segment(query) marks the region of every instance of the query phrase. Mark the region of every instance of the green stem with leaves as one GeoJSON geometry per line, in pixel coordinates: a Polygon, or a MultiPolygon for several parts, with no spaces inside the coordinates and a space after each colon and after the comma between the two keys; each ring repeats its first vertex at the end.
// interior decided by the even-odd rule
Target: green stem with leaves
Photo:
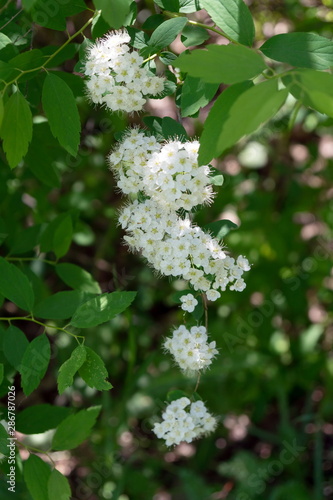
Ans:
{"type": "Polygon", "coordinates": [[[17,69],[22,72],[16,77],[5,85],[3,92],[4,94],[8,87],[12,84],[17,83],[18,81],[24,74],[36,71],[42,70],[46,70],[46,65],[48,65],[52,60],[57,55],[72,41],[86,29],[92,22],[95,17],[99,11],[96,11],[94,15],[76,32],[66,40],[66,42],[57,49],[53,54],[49,56],[43,64],[35,68],[24,70],[17,69]]]}
{"type": "MultiPolygon", "coordinates": [[[[241,44],[221,30],[215,28],[215,27],[202,23],[188,19],[188,24],[206,29],[218,34],[218,35],[222,36],[231,42],[238,45],[242,45],[241,44]]],[[[171,18],[182,17],[186,17],[186,16],[168,11],[163,11],[162,14],[166,16],[171,18]]]]}
{"type": "Polygon", "coordinates": [[[79,345],[80,345],[79,338],[84,339],[86,338],[84,336],[76,335],[64,328],[55,326],[51,326],[41,322],[30,316],[24,316],[22,317],[0,317],[0,321],[7,321],[11,324],[11,321],[29,321],[44,327],[45,329],[47,328],[51,328],[56,330],[61,331],[75,338],[79,345]]]}

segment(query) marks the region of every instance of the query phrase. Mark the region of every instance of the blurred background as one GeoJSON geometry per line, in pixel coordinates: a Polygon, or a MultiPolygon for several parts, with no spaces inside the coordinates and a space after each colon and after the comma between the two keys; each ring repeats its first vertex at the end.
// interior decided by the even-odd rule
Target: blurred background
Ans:
{"type": "MultiPolygon", "coordinates": [[[[12,223],[11,242],[20,240],[20,233],[33,224],[40,224],[69,209],[76,221],[72,246],[64,261],[81,265],[98,280],[103,291],[138,290],[138,296],[131,309],[108,324],[86,331],[86,344],[96,350],[105,361],[114,389],[101,393],[87,387],[78,377],[73,388],[58,396],[56,384],[57,371],[73,350],[74,340],[49,328],[53,341],[53,358],[47,375],[39,388],[26,402],[20,393],[21,408],[43,403],[80,408],[102,403],[103,413],[90,439],[77,450],[51,454],[60,469],[71,481],[74,499],[167,500],[315,500],[333,499],[333,389],[332,324],[333,120],[309,109],[301,108],[293,128],[289,127],[293,102],[290,98],[275,118],[257,133],[242,141],[214,164],[224,174],[224,186],[217,188],[214,205],[197,213],[197,224],[203,225],[221,218],[235,222],[240,227],[227,235],[224,242],[231,255],[246,255],[253,266],[246,277],[247,287],[243,293],[225,291],[219,300],[209,305],[209,330],[220,351],[211,368],[202,377],[199,392],[208,407],[219,419],[219,426],[212,436],[167,450],[150,430],[164,408],[167,394],[172,388],[192,392],[195,382],[182,376],[170,357],[162,352],[161,345],[171,327],[184,321],[182,312],[171,297],[185,287],[184,282],[158,278],[140,256],[129,254],[122,243],[123,232],[117,225],[117,211],[125,200],[115,192],[115,182],[104,161],[118,134],[129,124],[142,124],[142,115],[130,118],[93,107],[85,100],[82,79],[71,75],[78,59],[74,54],[59,66],[78,99],[83,128],[81,149],[76,159],[66,154],[54,140],[44,119],[38,117],[35,126],[36,133],[24,166],[11,173],[1,157],[0,182],[1,211],[12,223]]],[[[254,0],[247,2],[255,19],[258,46],[271,35],[293,31],[313,31],[332,38],[333,0],[254,0]]],[[[66,289],[51,267],[37,262],[26,266],[38,298],[66,289]]],[[[34,48],[62,44],[67,34],[35,26],[21,41],[29,48],[32,33],[34,48]]],[[[157,101],[148,102],[146,114],[178,118],[173,96],[157,101]]],[[[191,136],[200,136],[209,105],[195,118],[186,118],[181,121],[191,136]]],[[[138,1],[137,28],[156,11],[152,1],[138,1]]],[[[21,437],[33,446],[46,449],[51,437],[49,433],[21,437]]],[[[87,11],[68,20],[67,30],[73,34],[91,15],[87,11]]],[[[27,83],[26,92],[31,103],[38,102],[41,83],[27,83]]],[[[211,23],[206,13],[200,10],[190,18],[211,23]]],[[[3,30],[7,34],[21,25],[20,16],[3,30]]],[[[17,498],[29,499],[24,486],[17,483],[17,498]]],[[[177,54],[185,48],[178,39],[172,47],[177,54]]],[[[35,326],[24,324],[27,336],[35,331],[35,326]]],[[[204,43],[225,43],[214,36],[204,43]]],[[[7,14],[9,19],[18,7],[14,3],[7,14]]],[[[94,33],[98,36],[107,30],[102,25],[94,33]]],[[[1,496],[7,498],[6,488],[2,485],[1,496]]]]}

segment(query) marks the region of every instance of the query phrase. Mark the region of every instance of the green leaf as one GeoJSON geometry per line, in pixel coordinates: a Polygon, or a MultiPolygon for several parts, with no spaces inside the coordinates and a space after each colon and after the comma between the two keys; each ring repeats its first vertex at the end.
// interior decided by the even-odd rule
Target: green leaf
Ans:
{"type": "Polygon", "coordinates": [[[55,269],[57,274],[62,280],[65,283],[70,287],[76,290],[89,293],[101,293],[101,289],[97,281],[95,281],[91,274],[86,271],[80,267],[74,264],[68,263],[63,263],[56,265],[55,269]]]}
{"type": "Polygon", "coordinates": [[[154,14],[156,15],[149,16],[143,24],[142,27],[143,30],[147,30],[150,31],[155,30],[158,26],[164,22],[164,16],[161,14],[154,14]]]}
{"type": "Polygon", "coordinates": [[[112,0],[112,2],[109,0],[93,0],[96,9],[102,11],[102,15],[111,27],[117,29],[122,27],[130,11],[130,6],[133,0],[112,0]]]}
{"type": "Polygon", "coordinates": [[[292,33],[280,34],[272,37],[263,44],[259,49],[268,57],[277,61],[287,63],[294,66],[317,69],[321,70],[328,69],[333,65],[333,41],[314,33],[306,33],[296,32],[292,33]]]}
{"type": "Polygon", "coordinates": [[[2,363],[0,363],[0,385],[1,385],[4,379],[4,364],[2,363]]]}
{"type": "Polygon", "coordinates": [[[240,45],[216,45],[212,44],[203,49],[194,50],[189,53],[182,53],[172,65],[178,67],[183,71],[194,77],[202,78],[205,82],[214,83],[224,83],[229,85],[253,78],[266,69],[266,66],[263,59],[259,54],[248,48],[240,45]]]}
{"type": "Polygon", "coordinates": [[[49,467],[42,459],[35,455],[30,454],[29,458],[23,463],[23,476],[29,492],[33,500],[49,500],[48,493],[48,481],[51,474],[51,471],[49,467]]]}
{"type": "Polygon", "coordinates": [[[71,90],[65,82],[60,78],[52,73],[48,73],[45,79],[43,87],[42,100],[44,110],[49,122],[52,134],[59,140],[59,142],[71,155],[76,156],[80,141],[80,132],[81,128],[80,119],[75,99],[71,90]]]}
{"type": "Polygon", "coordinates": [[[290,92],[306,106],[317,110],[321,113],[325,114],[333,118],[333,74],[307,69],[301,69],[296,72],[287,75],[283,78],[283,82],[287,87],[290,92]]]}
{"type": "Polygon", "coordinates": [[[128,27],[127,30],[131,38],[131,42],[130,43],[133,47],[137,49],[141,49],[147,47],[147,42],[148,44],[149,37],[146,33],[142,31],[132,27],[128,27]]]}
{"type": "Polygon", "coordinates": [[[33,7],[37,0],[22,0],[22,5],[24,9],[24,10],[29,11],[33,7]]]}
{"type": "Polygon", "coordinates": [[[1,125],[3,120],[4,114],[4,107],[2,95],[0,95],[0,131],[1,129],[1,125]]]}
{"type": "Polygon", "coordinates": [[[50,29],[62,31],[66,30],[66,22],[67,18],[83,11],[87,8],[83,0],[73,0],[69,1],[61,0],[54,0],[47,2],[44,0],[36,0],[31,10],[31,14],[33,22],[39,25],[50,29]]]}
{"type": "Polygon", "coordinates": [[[144,123],[159,140],[163,140],[162,125],[162,119],[161,117],[151,116],[147,116],[142,118],[144,123]]]}
{"type": "Polygon", "coordinates": [[[151,36],[148,42],[149,46],[157,50],[162,49],[166,47],[175,40],[177,36],[182,30],[187,23],[187,18],[183,17],[178,17],[176,18],[170,19],[158,26],[151,36]]]}
{"type": "Polygon", "coordinates": [[[57,258],[58,259],[65,255],[69,249],[72,240],[73,232],[72,218],[68,214],[59,224],[55,230],[53,241],[53,248],[57,258]]]}
{"type": "Polygon", "coordinates": [[[67,450],[75,448],[85,440],[90,434],[91,429],[94,425],[101,410],[101,406],[97,406],[82,410],[77,413],[66,418],[57,428],[52,441],[52,448],[55,450],[67,450]]]}
{"type": "Polygon", "coordinates": [[[179,12],[180,5],[179,0],[155,0],[155,3],[161,7],[163,9],[167,10],[171,12],[179,12]]]}
{"type": "Polygon", "coordinates": [[[212,100],[218,89],[219,84],[215,83],[216,84],[207,83],[203,80],[199,78],[193,78],[192,76],[188,75],[185,80],[182,88],[181,99],[181,115],[185,117],[193,115],[206,105],[212,100]]]}
{"type": "Polygon", "coordinates": [[[168,66],[169,65],[178,57],[173,53],[168,51],[164,51],[160,53],[159,58],[162,63],[168,66]]]}
{"type": "Polygon", "coordinates": [[[57,381],[58,385],[58,390],[59,394],[63,393],[67,387],[70,387],[73,383],[74,376],[81,366],[82,366],[86,359],[86,349],[83,345],[79,345],[72,353],[70,358],[61,365],[59,372],[57,381]]]}
{"type": "Polygon", "coordinates": [[[69,213],[61,214],[48,224],[46,228],[42,234],[40,239],[40,243],[41,251],[44,252],[54,251],[58,257],[65,249],[67,253],[70,242],[69,238],[72,237],[72,226],[71,217],[69,213]],[[62,241],[62,237],[64,237],[66,241],[62,241]]]}
{"type": "Polygon", "coordinates": [[[221,28],[224,32],[234,40],[242,44],[251,46],[254,40],[255,30],[253,19],[247,5],[241,0],[200,0],[201,7],[207,10],[207,11],[216,25],[221,28]]]}
{"type": "Polygon", "coordinates": [[[105,379],[108,377],[108,373],[106,369],[103,361],[98,354],[91,349],[85,346],[86,355],[86,359],[82,365],[79,369],[79,374],[83,380],[87,383],[87,385],[98,390],[110,390],[113,386],[105,379]]]}
{"type": "Polygon", "coordinates": [[[0,293],[6,298],[22,309],[27,311],[31,311],[34,303],[34,294],[30,283],[27,277],[15,265],[11,264],[1,257],[0,258],[0,293]]]}
{"type": "Polygon", "coordinates": [[[16,167],[17,165],[25,155],[27,153],[29,144],[32,138],[32,116],[28,102],[18,90],[9,98],[4,107],[4,115],[0,132],[0,135],[3,140],[3,146],[9,166],[12,168],[16,167]]]}
{"type": "Polygon", "coordinates": [[[223,185],[224,181],[224,177],[221,172],[217,169],[213,167],[210,167],[210,176],[209,174],[210,181],[212,185],[221,186],[223,185]]]}
{"type": "Polygon", "coordinates": [[[49,478],[48,483],[48,500],[70,500],[71,496],[71,489],[67,478],[56,469],[53,469],[49,478]]]}
{"type": "Polygon", "coordinates": [[[136,292],[129,292],[126,291],[122,292],[105,293],[80,305],[74,314],[70,324],[78,328],[88,328],[93,327],[108,321],[129,307],[129,306],[133,301],[136,295],[136,292]]]}
{"type": "Polygon", "coordinates": [[[185,47],[197,46],[202,44],[202,43],[210,38],[210,36],[207,31],[207,30],[199,26],[188,25],[183,28],[182,33],[181,40],[185,47]]]}
{"type": "Polygon", "coordinates": [[[236,229],[237,229],[238,226],[234,223],[229,220],[220,220],[208,224],[203,227],[204,230],[210,234],[215,238],[219,240],[222,240],[231,230],[236,229]]]}
{"type": "Polygon", "coordinates": [[[39,237],[41,230],[41,225],[34,225],[22,230],[16,235],[13,243],[10,248],[10,255],[20,255],[28,252],[34,249],[38,245],[39,241],[39,237]]]}
{"type": "Polygon", "coordinates": [[[168,392],[166,398],[167,402],[171,403],[171,402],[179,399],[183,397],[187,397],[188,399],[188,394],[181,390],[173,390],[168,392]]]}
{"type": "Polygon", "coordinates": [[[25,350],[19,370],[21,374],[21,383],[23,391],[26,396],[30,394],[39,386],[40,382],[44,376],[48,367],[50,358],[50,344],[46,335],[42,334],[33,340],[25,350]]]}
{"type": "Polygon", "coordinates": [[[85,293],[75,290],[73,291],[64,291],[56,293],[44,299],[39,303],[35,307],[33,312],[35,317],[45,319],[67,319],[71,317],[85,298],[85,293]]]}
{"type": "Polygon", "coordinates": [[[228,88],[219,97],[214,104],[206,120],[203,133],[201,137],[201,145],[199,151],[199,164],[207,164],[212,158],[220,155],[229,148],[234,145],[244,136],[253,132],[263,123],[275,115],[284,102],[288,94],[287,89],[278,91],[278,82],[275,80],[269,80],[249,88],[249,82],[245,82],[228,88]]]}
{"type": "Polygon", "coordinates": [[[172,12],[191,13],[195,12],[201,9],[202,8],[200,5],[199,0],[179,0],[178,7],[176,10],[175,8],[177,5],[175,0],[155,0],[155,3],[161,7],[163,9],[168,10],[172,12]]]}
{"type": "Polygon", "coordinates": [[[204,313],[204,306],[203,301],[201,296],[197,296],[196,299],[198,300],[198,304],[195,307],[192,313],[190,313],[194,318],[196,321],[200,321],[204,313]]]}
{"type": "Polygon", "coordinates": [[[8,435],[6,430],[2,424],[0,424],[0,453],[6,456],[9,454],[9,447],[7,446],[8,442],[8,435]]]}
{"type": "Polygon", "coordinates": [[[189,138],[185,129],[180,123],[173,119],[169,117],[165,117],[163,118],[162,119],[162,132],[163,136],[166,140],[171,139],[187,140],[189,138]]]}
{"type": "MultiPolygon", "coordinates": [[[[36,69],[36,71],[39,71],[40,66],[45,62],[45,57],[41,51],[37,49],[33,49],[21,53],[16,56],[9,61],[12,67],[19,69],[23,71],[36,69]]],[[[24,79],[25,75],[20,79],[24,79]]]]}
{"type": "Polygon", "coordinates": [[[40,404],[38,405],[31,406],[18,413],[15,424],[16,430],[24,434],[35,434],[42,433],[48,430],[56,428],[63,420],[69,416],[71,409],[69,408],[57,406],[52,406],[49,404],[40,404]]]}
{"type": "Polygon", "coordinates": [[[26,337],[24,333],[18,328],[12,325],[5,331],[3,342],[3,349],[5,356],[8,361],[14,368],[19,369],[23,356],[29,344],[29,342],[26,337]]]}
{"type": "Polygon", "coordinates": [[[62,152],[58,142],[51,133],[48,122],[46,120],[45,122],[34,124],[34,132],[32,140],[30,144],[28,152],[25,158],[25,162],[36,178],[51,188],[56,188],[60,187],[59,174],[53,164],[62,152]]]}

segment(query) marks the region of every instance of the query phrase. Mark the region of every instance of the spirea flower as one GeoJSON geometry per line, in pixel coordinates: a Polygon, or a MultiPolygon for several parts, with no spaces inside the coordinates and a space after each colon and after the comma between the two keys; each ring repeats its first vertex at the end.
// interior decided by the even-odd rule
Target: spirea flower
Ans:
{"type": "Polygon", "coordinates": [[[207,410],[203,402],[197,401],[192,403],[188,397],[183,397],[170,403],[162,415],[162,422],[154,425],[153,431],[158,438],[164,439],[167,446],[171,446],[179,444],[183,441],[189,443],[203,435],[207,435],[214,431],[217,425],[217,421],[207,410]]]}
{"type": "Polygon", "coordinates": [[[172,338],[167,338],[164,344],[164,348],[171,353],[182,371],[188,375],[192,375],[201,370],[205,369],[211,364],[213,359],[218,353],[216,346],[216,342],[208,342],[208,336],[205,326],[193,327],[189,330],[183,325],[173,331],[172,338]]]}
{"type": "MultiPolygon", "coordinates": [[[[117,186],[124,193],[132,197],[140,195],[141,200],[136,199],[121,210],[118,221],[127,234],[124,239],[131,250],[141,252],[152,267],[162,275],[180,277],[188,281],[195,290],[207,293],[207,299],[214,301],[220,297],[220,291],[224,291],[228,285],[233,290],[242,291],[245,287],[245,283],[241,275],[250,268],[247,258],[240,256],[237,261],[225,254],[218,240],[195,225],[190,218],[190,214],[194,207],[211,201],[213,193],[209,175],[210,171],[209,166],[199,166],[197,160],[199,143],[195,141],[182,142],[175,140],[160,144],[155,137],[150,137],[138,129],[131,129],[108,157],[110,166],[117,180],[117,186]]],[[[194,310],[193,301],[184,306],[188,310],[194,310]]]]}
{"type": "Polygon", "coordinates": [[[164,207],[168,206],[175,211],[182,209],[189,211],[197,205],[208,203],[212,200],[213,192],[209,176],[210,170],[209,166],[198,166],[197,160],[199,145],[198,141],[188,141],[184,143],[175,140],[162,144],[158,143],[154,137],[148,137],[142,132],[137,129],[132,129],[109,156],[110,166],[117,179],[117,186],[126,194],[137,194],[139,190],[144,192],[146,196],[159,203],[164,207]]]}
{"type": "Polygon", "coordinates": [[[95,104],[105,104],[111,111],[124,111],[129,113],[135,111],[141,111],[148,97],[157,95],[163,92],[164,86],[164,79],[151,73],[143,64],[144,59],[135,51],[129,47],[130,37],[126,30],[119,32],[113,32],[98,40],[88,48],[84,71],[88,78],[86,84],[88,96],[95,104]]]}
{"type": "Polygon", "coordinates": [[[188,312],[193,312],[198,302],[192,294],[186,294],[188,295],[183,295],[180,299],[181,305],[181,309],[188,312]]]}

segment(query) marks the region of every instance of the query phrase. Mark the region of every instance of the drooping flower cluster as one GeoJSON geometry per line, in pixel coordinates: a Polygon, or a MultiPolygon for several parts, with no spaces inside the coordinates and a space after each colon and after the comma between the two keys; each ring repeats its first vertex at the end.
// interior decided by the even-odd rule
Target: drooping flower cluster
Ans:
{"type": "Polygon", "coordinates": [[[181,398],[171,402],[167,407],[165,411],[162,415],[163,421],[154,425],[153,432],[160,438],[165,439],[166,445],[169,446],[176,445],[183,441],[190,443],[195,439],[205,434],[209,434],[216,428],[217,422],[215,418],[208,412],[203,402],[199,401],[191,403],[190,399],[186,397],[181,398]]]}
{"type": "Polygon", "coordinates": [[[247,259],[240,257],[236,261],[225,254],[217,240],[192,223],[189,213],[196,205],[207,203],[212,200],[212,189],[209,176],[210,171],[208,166],[198,166],[197,159],[199,145],[197,141],[182,143],[176,140],[160,145],[154,137],[149,137],[135,128],[129,132],[109,157],[110,165],[117,179],[117,186],[125,193],[131,195],[141,193],[145,198],[143,202],[136,200],[125,207],[120,214],[119,221],[123,229],[127,230],[126,242],[132,250],[139,251],[157,271],[166,276],[180,276],[189,282],[195,290],[206,292],[208,300],[215,300],[221,296],[218,290],[225,290],[228,283],[231,289],[241,291],[246,287],[242,275],[250,268],[247,259]],[[183,216],[179,216],[179,210],[183,210],[183,216]]]}
{"type": "Polygon", "coordinates": [[[129,46],[130,37],[126,30],[109,34],[102,38],[89,47],[84,72],[89,78],[86,83],[88,94],[92,102],[99,104],[105,104],[111,111],[121,111],[130,112],[142,110],[148,96],[155,96],[163,92],[164,86],[164,79],[153,74],[143,65],[144,60],[137,51],[131,50],[129,46]]]}
{"type": "Polygon", "coordinates": [[[165,349],[170,352],[181,369],[183,371],[188,375],[192,375],[199,371],[208,367],[211,363],[213,359],[218,353],[215,341],[208,343],[208,337],[206,328],[202,326],[197,327],[195,326],[188,330],[185,326],[181,325],[178,329],[174,330],[171,338],[167,338],[164,344],[165,349]]]}

